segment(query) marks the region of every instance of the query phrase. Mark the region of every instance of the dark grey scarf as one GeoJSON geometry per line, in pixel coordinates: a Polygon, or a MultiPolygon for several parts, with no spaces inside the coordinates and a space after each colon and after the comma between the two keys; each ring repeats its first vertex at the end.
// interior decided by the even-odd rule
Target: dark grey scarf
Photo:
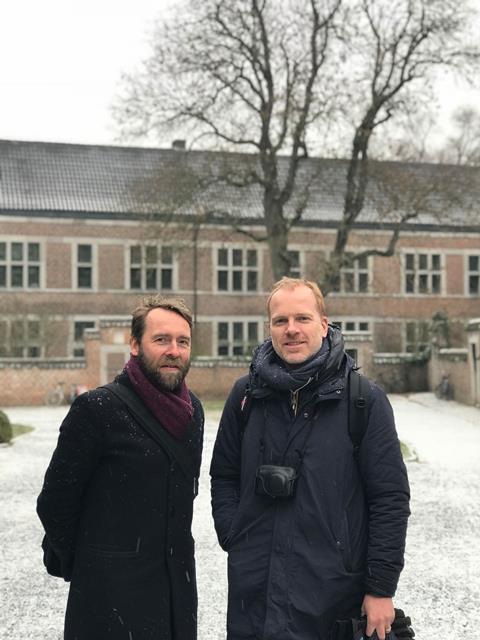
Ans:
{"type": "Polygon", "coordinates": [[[339,371],[345,359],[343,336],[337,328],[329,325],[327,337],[323,341],[319,351],[303,363],[291,369],[276,353],[270,337],[257,348],[253,356],[250,372],[250,383],[252,388],[265,387],[281,391],[287,390],[294,391],[307,384],[311,379],[320,384],[334,377],[339,371]]]}

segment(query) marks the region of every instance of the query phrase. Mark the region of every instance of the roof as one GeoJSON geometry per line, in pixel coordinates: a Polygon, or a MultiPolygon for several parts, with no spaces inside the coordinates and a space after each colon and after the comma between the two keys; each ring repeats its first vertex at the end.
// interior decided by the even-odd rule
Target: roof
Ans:
{"type": "MultiPolygon", "coordinates": [[[[262,189],[257,183],[242,187],[232,185],[231,177],[246,176],[251,168],[258,168],[258,159],[252,155],[224,152],[38,142],[0,141],[0,215],[15,215],[128,219],[151,214],[167,215],[209,213],[214,220],[220,221],[230,215],[251,223],[262,218],[262,189]]],[[[480,221],[476,206],[480,199],[480,169],[442,165],[370,162],[369,166],[372,177],[364,208],[358,222],[364,225],[389,225],[396,220],[401,210],[415,207],[421,212],[414,225],[480,229],[480,221]]],[[[300,161],[295,192],[285,209],[287,215],[293,216],[296,208],[306,202],[301,224],[331,226],[338,224],[343,208],[348,161],[335,159],[305,158],[300,161]]],[[[287,174],[288,158],[283,156],[280,160],[280,180],[287,174]]]]}

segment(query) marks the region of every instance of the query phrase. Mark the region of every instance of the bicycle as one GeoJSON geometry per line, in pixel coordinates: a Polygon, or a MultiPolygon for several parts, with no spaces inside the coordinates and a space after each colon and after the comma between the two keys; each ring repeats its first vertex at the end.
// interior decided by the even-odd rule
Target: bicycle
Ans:
{"type": "Polygon", "coordinates": [[[62,405],[65,401],[65,394],[64,387],[65,383],[61,381],[57,383],[55,388],[47,392],[45,399],[45,403],[49,406],[58,406],[62,405]]]}

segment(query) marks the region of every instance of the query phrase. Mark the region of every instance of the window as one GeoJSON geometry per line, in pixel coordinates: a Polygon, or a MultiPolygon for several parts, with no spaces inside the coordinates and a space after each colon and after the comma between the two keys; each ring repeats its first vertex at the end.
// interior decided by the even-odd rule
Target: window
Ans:
{"type": "Polygon", "coordinates": [[[250,356],[254,347],[260,342],[260,323],[256,321],[223,321],[217,323],[217,355],[229,357],[236,356],[250,356]]]}
{"type": "Polygon", "coordinates": [[[22,318],[12,318],[0,321],[0,356],[16,358],[38,358],[43,356],[42,334],[40,321],[36,319],[22,318]]]}
{"type": "Polygon", "coordinates": [[[408,353],[419,353],[428,349],[430,345],[430,327],[428,322],[422,321],[412,321],[405,324],[405,351],[408,353]]]}
{"type": "Polygon", "coordinates": [[[258,285],[258,261],[257,250],[251,249],[223,248],[217,250],[217,290],[222,291],[245,292],[252,291],[257,291],[258,285]]]}
{"type": "Polygon", "coordinates": [[[295,250],[289,250],[288,255],[290,259],[290,277],[295,278],[301,278],[300,256],[300,252],[295,250]]]}
{"type": "Polygon", "coordinates": [[[36,242],[0,242],[0,288],[13,288],[34,289],[40,287],[40,244],[36,242]]]}
{"type": "Polygon", "coordinates": [[[335,320],[331,322],[331,323],[339,327],[343,334],[354,333],[370,333],[370,324],[368,321],[358,320],[345,320],[339,321],[335,320]]]}
{"type": "Polygon", "coordinates": [[[405,292],[416,294],[441,294],[441,254],[435,254],[407,253],[405,256],[405,292]]]}
{"type": "Polygon", "coordinates": [[[135,245],[130,247],[130,289],[165,291],[169,291],[173,289],[173,248],[168,246],[146,245],[135,245]]]}
{"type": "Polygon", "coordinates": [[[75,321],[73,331],[74,335],[73,344],[73,357],[83,358],[85,354],[84,343],[84,333],[85,329],[95,328],[95,321],[75,321]]]}
{"type": "Polygon", "coordinates": [[[77,247],[77,287],[81,289],[92,289],[92,245],[86,244],[79,244],[77,247]]]}
{"type": "Polygon", "coordinates": [[[480,295],[480,254],[478,255],[468,255],[468,272],[467,274],[468,292],[469,295],[480,295]]]}
{"type": "Polygon", "coordinates": [[[354,261],[352,259],[353,255],[351,252],[347,252],[345,256],[350,262],[349,266],[342,267],[340,271],[340,276],[336,291],[344,293],[368,293],[369,287],[369,262],[366,256],[354,261]]]}

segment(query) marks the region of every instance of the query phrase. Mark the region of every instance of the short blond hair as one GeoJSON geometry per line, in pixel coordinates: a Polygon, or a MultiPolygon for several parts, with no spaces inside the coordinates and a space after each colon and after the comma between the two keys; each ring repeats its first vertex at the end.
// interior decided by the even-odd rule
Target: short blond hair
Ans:
{"type": "Polygon", "coordinates": [[[320,289],[316,283],[302,278],[295,278],[284,276],[274,284],[267,300],[267,311],[269,319],[270,317],[270,305],[272,297],[278,291],[285,288],[288,289],[294,289],[300,286],[305,286],[311,290],[315,298],[320,315],[323,318],[326,314],[326,310],[324,297],[320,289]]]}

